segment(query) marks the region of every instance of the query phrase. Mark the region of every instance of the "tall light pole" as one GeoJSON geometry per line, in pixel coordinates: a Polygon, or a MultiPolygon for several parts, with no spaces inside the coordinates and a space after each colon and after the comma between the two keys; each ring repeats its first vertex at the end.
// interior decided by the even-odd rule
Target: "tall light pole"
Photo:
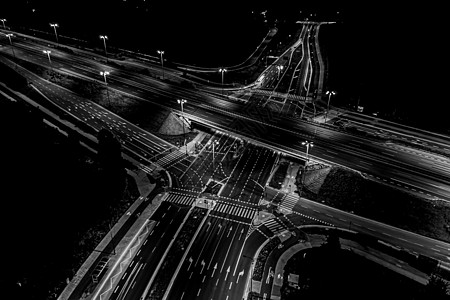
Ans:
{"type": "Polygon", "coordinates": [[[188,154],[187,152],[186,139],[184,119],[184,108],[183,104],[187,102],[187,100],[183,99],[178,99],[177,101],[181,106],[182,116],[183,130],[184,140],[184,144],[186,151],[186,155],[188,154]]]}
{"type": "Polygon", "coordinates": [[[326,95],[328,95],[327,109],[325,117],[325,122],[326,124],[328,114],[330,101],[331,95],[335,95],[337,93],[334,91],[328,91],[327,90],[326,95]]]}
{"type": "Polygon", "coordinates": [[[3,24],[3,28],[6,30],[5,22],[8,20],[4,19],[0,19],[0,20],[3,24]]]}
{"type": "Polygon", "coordinates": [[[50,23],[50,26],[53,27],[54,30],[57,43],[58,47],[59,45],[59,43],[58,36],[56,28],[60,26],[56,23],[50,23]]]}
{"type": "MultiPolygon", "coordinates": [[[[267,195],[266,186],[262,186],[260,183],[253,179],[250,179],[263,190],[264,194],[264,199],[268,198],[267,197],[267,195]]],[[[258,205],[258,209],[259,211],[259,207],[258,205]]]]}
{"type": "Polygon", "coordinates": [[[284,66],[280,65],[275,66],[277,67],[278,73],[277,79],[279,79],[281,70],[283,70],[284,66]]]}
{"type": "Polygon", "coordinates": [[[301,145],[306,145],[307,150],[306,151],[306,157],[308,163],[309,161],[309,155],[308,157],[309,152],[309,148],[314,146],[313,142],[305,141],[301,143],[303,144],[301,145]]]}
{"type": "Polygon", "coordinates": [[[50,55],[51,51],[49,50],[43,50],[43,53],[46,54],[47,54],[49,62],[51,68],[54,69],[52,67],[50,55]]]}
{"type": "Polygon", "coordinates": [[[14,35],[10,33],[5,35],[9,38],[11,49],[13,54],[14,60],[16,60],[15,53],[14,51],[12,42],[11,37],[15,36],[14,35]]]}
{"type": "Polygon", "coordinates": [[[214,161],[215,159],[215,145],[218,145],[220,141],[216,140],[212,142],[210,141],[208,141],[207,145],[209,146],[213,145],[212,146],[213,159],[212,162],[213,167],[212,178],[214,182],[215,165],[214,161]]]}
{"type": "Polygon", "coordinates": [[[160,54],[160,57],[162,69],[162,77],[164,80],[164,68],[163,59],[164,51],[158,50],[157,49],[157,53],[160,54]]]}
{"type": "Polygon", "coordinates": [[[106,44],[106,40],[109,38],[105,35],[100,35],[99,38],[102,39],[103,39],[104,48],[106,60],[107,64],[108,62],[107,51],[106,44]]]}
{"type": "Polygon", "coordinates": [[[108,86],[106,78],[106,76],[110,74],[110,72],[108,71],[101,71],[100,74],[101,75],[105,78],[104,79],[106,87],[107,95],[108,103],[110,103],[109,95],[108,86]]]}
{"type": "Polygon", "coordinates": [[[304,183],[304,179],[306,171],[307,166],[309,161],[309,155],[308,157],[309,152],[309,148],[312,147],[313,147],[313,142],[305,141],[301,143],[303,144],[301,145],[306,145],[306,160],[302,176],[301,181],[301,186],[300,190],[299,197],[301,197],[304,183]]]}
{"type": "Polygon", "coordinates": [[[222,81],[221,79],[222,87],[222,94],[223,96],[224,88],[223,89],[224,82],[224,73],[227,72],[227,69],[223,68],[221,68],[220,67],[219,72],[221,72],[221,77],[222,81]]]}

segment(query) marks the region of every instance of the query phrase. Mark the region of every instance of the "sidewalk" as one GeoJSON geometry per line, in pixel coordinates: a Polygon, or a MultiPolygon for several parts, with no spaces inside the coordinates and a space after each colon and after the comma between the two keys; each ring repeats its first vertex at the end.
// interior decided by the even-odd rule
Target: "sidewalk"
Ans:
{"type": "Polygon", "coordinates": [[[300,165],[292,162],[290,162],[284,181],[282,185],[281,191],[285,193],[289,193],[291,194],[293,193],[297,190],[296,179],[297,174],[300,167],[300,165]]]}

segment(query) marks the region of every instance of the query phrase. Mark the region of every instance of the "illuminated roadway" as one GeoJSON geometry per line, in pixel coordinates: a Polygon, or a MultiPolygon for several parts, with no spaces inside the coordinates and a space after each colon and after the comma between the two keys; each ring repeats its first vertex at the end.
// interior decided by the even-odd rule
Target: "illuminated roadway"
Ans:
{"type": "MultiPolygon", "coordinates": [[[[419,156],[390,147],[382,141],[360,137],[312,124],[298,121],[292,118],[275,116],[266,110],[259,107],[254,107],[250,104],[229,101],[194,90],[190,90],[176,85],[158,81],[150,78],[102,65],[87,59],[67,54],[62,54],[65,58],[53,55],[53,63],[55,68],[64,69],[101,81],[100,70],[111,69],[111,74],[108,78],[109,88],[118,90],[178,111],[179,107],[176,100],[180,98],[187,99],[189,104],[185,106],[185,114],[219,128],[241,134],[280,148],[291,151],[300,156],[305,151],[301,144],[304,139],[314,140],[316,145],[311,156],[347,166],[365,173],[369,173],[377,177],[393,180],[429,194],[445,199],[450,199],[449,176],[449,166],[448,159],[437,158],[433,155],[419,156]],[[71,65],[66,65],[68,59],[71,65]]],[[[28,53],[29,59],[37,60],[40,64],[47,65],[46,57],[42,55],[41,49],[32,51],[27,44],[28,53]]],[[[21,43],[16,40],[15,44],[18,49],[21,43]]],[[[16,49],[16,56],[24,55],[16,49]]]]}
{"type": "MultiPolygon", "coordinates": [[[[190,105],[185,107],[185,112],[191,119],[200,121],[225,130],[230,130],[268,144],[275,148],[282,149],[295,154],[302,154],[304,150],[301,143],[304,139],[315,140],[312,156],[345,165],[361,171],[402,182],[447,199],[449,198],[449,160],[430,154],[422,155],[398,150],[379,140],[359,137],[338,131],[288,118],[275,117],[263,109],[254,105],[228,101],[170,84],[162,83],[144,76],[138,76],[82,58],[65,54],[65,58],[53,56],[53,68],[63,68],[100,81],[99,70],[114,69],[108,80],[109,88],[137,95],[144,99],[178,110],[176,99],[181,98],[188,99],[190,105]]],[[[180,297],[191,298],[190,294],[221,295],[241,295],[244,287],[242,278],[247,271],[251,261],[239,256],[248,228],[248,220],[243,220],[229,212],[223,219],[212,214],[201,229],[196,241],[186,257],[201,260],[188,269],[189,260],[184,262],[175,281],[188,276],[194,278],[188,288],[171,290],[180,297]],[[205,288],[201,281],[209,275],[209,282],[205,288]],[[210,249],[202,251],[201,246],[210,249]],[[243,269],[244,274],[239,275],[243,269]]],[[[110,124],[126,145],[143,156],[161,153],[174,146],[148,135],[137,127],[77,96],[72,93],[53,86],[29,74],[35,85],[54,101],[93,127],[98,129],[105,123],[110,124]]],[[[41,49],[35,50],[33,44],[23,46],[17,41],[16,55],[46,65],[46,57],[41,54],[41,49]]],[[[340,226],[346,226],[338,218],[340,213],[325,207],[319,207],[315,213],[308,209],[303,212],[340,226]]],[[[411,248],[414,243],[423,245],[424,237],[419,236],[415,239],[396,229],[382,237],[385,241],[391,237],[397,245],[404,238],[411,248]]],[[[239,197],[242,187],[234,188],[231,184],[226,186],[223,197],[239,197]]],[[[354,224],[363,228],[373,228],[374,222],[369,220],[364,225],[356,216],[350,215],[345,220],[352,219],[354,224]]],[[[253,187],[245,199],[249,199],[245,205],[250,207],[257,202],[258,196],[252,196],[257,190],[253,187]]],[[[141,255],[148,255],[149,250],[145,248],[141,255]]],[[[126,278],[121,289],[128,287],[126,278]]],[[[442,246],[440,252],[450,251],[442,246]]],[[[378,228],[379,235],[384,231],[378,228]]],[[[247,179],[250,173],[242,177],[247,179]]]]}

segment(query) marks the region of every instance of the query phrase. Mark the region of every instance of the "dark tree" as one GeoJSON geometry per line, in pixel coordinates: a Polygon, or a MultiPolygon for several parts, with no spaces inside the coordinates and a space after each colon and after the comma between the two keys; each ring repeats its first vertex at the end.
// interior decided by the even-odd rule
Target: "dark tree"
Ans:
{"type": "Polygon", "coordinates": [[[430,299],[442,300],[446,300],[450,299],[449,289],[449,285],[447,281],[436,275],[431,275],[429,279],[429,281],[426,287],[426,296],[430,299]]]}
{"type": "Polygon", "coordinates": [[[126,178],[125,163],[122,157],[121,145],[118,139],[108,129],[101,129],[98,134],[98,163],[100,174],[101,174],[100,183],[104,192],[105,197],[105,201],[117,201],[121,199],[126,185],[126,178]]]}

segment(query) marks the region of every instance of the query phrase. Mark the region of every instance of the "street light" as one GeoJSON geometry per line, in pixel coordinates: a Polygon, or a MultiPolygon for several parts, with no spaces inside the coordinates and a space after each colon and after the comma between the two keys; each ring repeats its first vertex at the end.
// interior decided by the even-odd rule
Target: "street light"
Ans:
{"type": "Polygon", "coordinates": [[[164,51],[158,50],[157,49],[157,53],[160,54],[161,63],[162,69],[162,77],[164,80],[164,72],[163,57],[164,51]]]}
{"type": "Polygon", "coordinates": [[[5,37],[8,37],[10,42],[11,48],[13,55],[15,61],[16,59],[15,54],[12,43],[11,37],[15,36],[14,35],[10,33],[5,35],[7,36],[5,37]]]}
{"type": "Polygon", "coordinates": [[[218,145],[220,141],[216,140],[212,142],[210,141],[209,140],[207,144],[208,146],[212,145],[213,160],[212,161],[213,168],[212,177],[213,181],[214,181],[215,165],[214,161],[215,159],[215,145],[218,145]]]}
{"type": "Polygon", "coordinates": [[[275,66],[277,67],[278,73],[277,79],[279,79],[280,75],[280,71],[283,70],[284,66],[280,65],[275,66]]]}
{"type": "Polygon", "coordinates": [[[107,51],[106,44],[106,40],[109,38],[105,35],[100,35],[99,38],[102,39],[103,39],[104,48],[106,60],[107,64],[108,62],[107,51]]]}
{"type": "Polygon", "coordinates": [[[55,34],[56,40],[59,47],[59,42],[56,28],[60,26],[56,23],[50,23],[50,26],[53,27],[55,34]]]}
{"type": "Polygon", "coordinates": [[[110,72],[108,71],[101,71],[100,74],[101,75],[105,78],[104,79],[106,87],[107,95],[108,103],[110,103],[109,93],[108,88],[107,79],[106,81],[106,76],[110,74],[110,72]]]}
{"type": "Polygon", "coordinates": [[[183,99],[178,99],[177,101],[181,106],[182,116],[183,130],[184,140],[184,144],[186,151],[186,156],[188,153],[187,154],[186,138],[185,130],[184,117],[184,109],[183,104],[187,102],[187,100],[183,99]]]}
{"type": "Polygon", "coordinates": [[[0,20],[3,24],[3,28],[6,30],[5,22],[8,20],[4,19],[0,19],[0,20]]]}
{"type": "Polygon", "coordinates": [[[307,148],[306,153],[306,157],[307,161],[306,161],[302,175],[301,182],[301,186],[299,194],[299,197],[301,197],[304,183],[304,179],[306,171],[306,170],[309,160],[308,153],[309,155],[309,148],[312,147],[313,147],[313,142],[305,141],[301,143],[303,144],[301,145],[306,145],[307,148]]]}
{"type": "MultiPolygon", "coordinates": [[[[253,179],[250,179],[263,190],[264,195],[264,199],[267,200],[267,193],[266,186],[262,186],[260,183],[253,179]]],[[[258,206],[258,214],[259,212],[259,204],[258,206]]]]}
{"type": "Polygon", "coordinates": [[[337,93],[334,91],[328,91],[327,90],[326,95],[330,96],[328,97],[327,108],[327,109],[325,117],[325,122],[326,124],[327,116],[328,114],[330,101],[331,95],[335,95],[337,93]]]}
{"type": "Polygon", "coordinates": [[[221,68],[220,67],[219,72],[221,72],[221,76],[222,82],[221,80],[222,84],[222,96],[224,91],[224,89],[223,91],[224,77],[224,73],[227,72],[227,69],[223,68],[221,68]]]}
{"type": "Polygon", "coordinates": [[[307,162],[309,161],[309,157],[308,156],[309,152],[309,148],[314,146],[313,142],[305,141],[301,143],[303,144],[301,145],[306,145],[307,150],[306,151],[306,156],[307,162]]]}
{"type": "Polygon", "coordinates": [[[43,50],[43,53],[46,54],[47,54],[49,62],[51,65],[50,53],[52,52],[49,50],[43,50]]]}

